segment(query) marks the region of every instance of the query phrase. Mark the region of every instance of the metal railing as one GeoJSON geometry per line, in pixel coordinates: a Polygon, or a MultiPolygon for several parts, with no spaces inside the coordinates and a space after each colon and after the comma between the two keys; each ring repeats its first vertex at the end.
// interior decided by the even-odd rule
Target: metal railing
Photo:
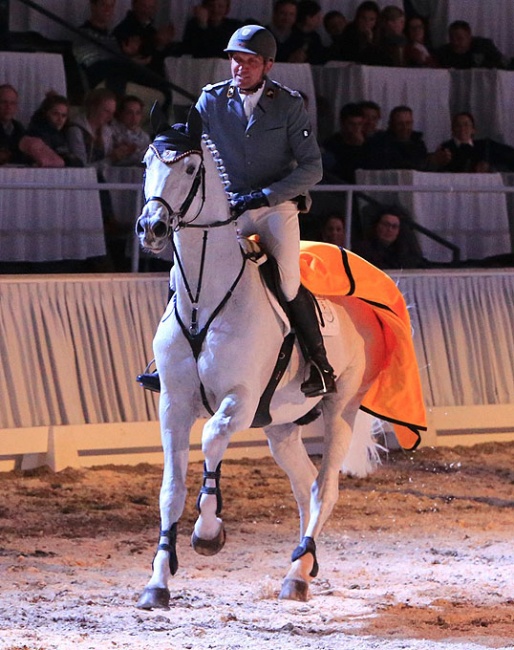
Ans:
{"type": "MultiPolygon", "coordinates": [[[[351,249],[352,242],[353,208],[356,195],[366,193],[386,192],[390,193],[403,192],[410,193],[419,192],[428,193],[443,192],[507,194],[514,193],[514,186],[491,187],[463,186],[454,187],[450,185],[417,186],[413,185],[330,185],[316,185],[311,191],[313,194],[320,193],[336,193],[345,195],[345,234],[346,248],[351,249]]],[[[134,224],[143,206],[143,190],[141,184],[131,183],[81,183],[67,184],[63,183],[11,182],[0,182],[0,190],[6,189],[15,190],[56,190],[71,191],[76,190],[129,191],[135,193],[134,212],[134,224]]],[[[426,228],[414,222],[414,229],[456,252],[458,257],[459,247],[426,228]]],[[[138,272],[140,252],[138,241],[134,234],[134,239],[131,252],[131,272],[138,272]]]]}

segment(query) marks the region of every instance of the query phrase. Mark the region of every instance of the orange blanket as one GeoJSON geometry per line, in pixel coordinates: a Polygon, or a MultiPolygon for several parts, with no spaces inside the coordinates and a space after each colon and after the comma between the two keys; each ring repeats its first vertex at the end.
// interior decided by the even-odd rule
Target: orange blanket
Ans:
{"type": "Polygon", "coordinates": [[[300,260],[302,282],[313,294],[327,296],[353,296],[366,301],[374,310],[383,325],[387,349],[387,363],[366,395],[361,408],[377,417],[392,422],[399,444],[406,449],[413,449],[421,442],[420,430],[426,430],[426,416],[417,361],[412,340],[410,319],[404,298],[393,280],[386,274],[357,255],[330,244],[303,241],[301,245],[300,260]]]}

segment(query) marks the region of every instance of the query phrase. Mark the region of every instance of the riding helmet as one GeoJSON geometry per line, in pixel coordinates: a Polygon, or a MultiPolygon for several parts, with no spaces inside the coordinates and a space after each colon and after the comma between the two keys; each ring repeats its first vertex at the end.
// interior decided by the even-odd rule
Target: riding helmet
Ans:
{"type": "Polygon", "coordinates": [[[276,55],[277,48],[275,39],[272,33],[264,27],[257,25],[247,25],[236,30],[230,39],[226,49],[224,51],[228,53],[237,52],[260,55],[265,60],[274,60],[276,55]]]}

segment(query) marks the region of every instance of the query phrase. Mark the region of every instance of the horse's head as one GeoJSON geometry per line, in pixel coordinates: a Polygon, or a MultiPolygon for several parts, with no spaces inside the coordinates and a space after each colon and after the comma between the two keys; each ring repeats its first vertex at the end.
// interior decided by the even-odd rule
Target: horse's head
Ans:
{"type": "Polygon", "coordinates": [[[145,204],[141,214],[136,223],[136,232],[143,247],[154,252],[159,252],[166,246],[171,231],[178,226],[188,213],[203,180],[203,155],[201,143],[202,131],[201,117],[193,108],[189,115],[187,124],[178,124],[162,128],[146,152],[143,162],[146,168],[144,186],[145,204]]]}

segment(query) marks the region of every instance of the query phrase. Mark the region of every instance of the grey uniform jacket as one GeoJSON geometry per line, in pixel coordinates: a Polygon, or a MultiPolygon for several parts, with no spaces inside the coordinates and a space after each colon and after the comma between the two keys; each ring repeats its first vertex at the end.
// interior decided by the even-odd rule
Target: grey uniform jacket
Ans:
{"type": "Polygon", "coordinates": [[[196,106],[202,116],[204,131],[215,143],[223,159],[230,182],[229,191],[244,193],[262,189],[268,198],[269,204],[273,206],[307,193],[322,177],[322,167],[320,151],[306,112],[303,99],[299,93],[289,89],[272,80],[266,79],[262,95],[249,121],[245,117],[239,93],[230,80],[204,87],[196,106]]]}

